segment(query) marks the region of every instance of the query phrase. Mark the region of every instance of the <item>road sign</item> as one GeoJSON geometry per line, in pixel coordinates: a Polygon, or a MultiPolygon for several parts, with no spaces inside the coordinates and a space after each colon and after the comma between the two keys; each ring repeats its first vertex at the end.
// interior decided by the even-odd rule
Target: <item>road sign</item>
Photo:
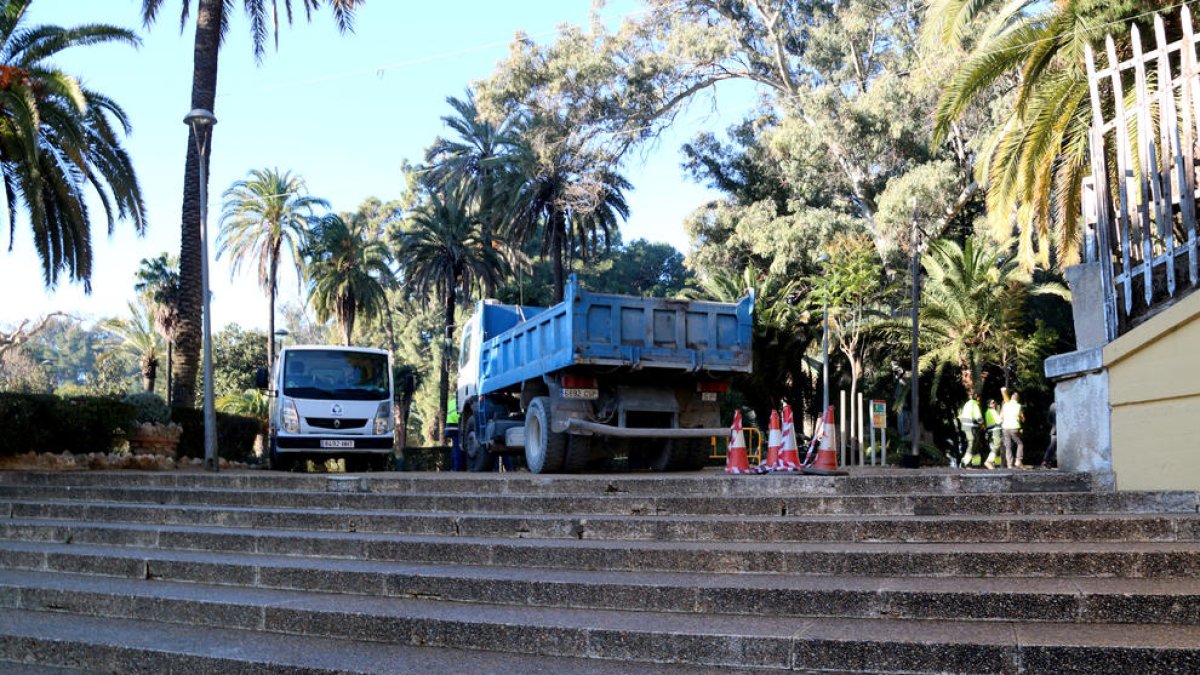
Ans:
{"type": "Polygon", "coordinates": [[[871,424],[873,429],[882,429],[886,428],[886,402],[883,400],[871,400],[871,424]]]}

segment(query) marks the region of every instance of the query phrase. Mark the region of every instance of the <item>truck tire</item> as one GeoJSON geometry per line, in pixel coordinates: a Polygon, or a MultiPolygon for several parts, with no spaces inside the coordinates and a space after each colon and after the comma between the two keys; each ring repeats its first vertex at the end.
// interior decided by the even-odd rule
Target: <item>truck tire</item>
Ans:
{"type": "Polygon", "coordinates": [[[466,456],[466,464],[469,472],[485,472],[491,470],[494,462],[490,453],[479,441],[472,414],[465,418],[465,424],[460,428],[465,430],[465,434],[462,438],[463,452],[466,456]]]}
{"type": "Polygon", "coordinates": [[[670,439],[665,441],[657,455],[651,455],[651,468],[657,471],[689,471],[702,469],[705,456],[705,450],[704,439],[670,439]]]}
{"type": "Polygon", "coordinates": [[[269,454],[269,464],[271,470],[290,472],[294,470],[296,463],[294,454],[285,454],[279,453],[274,443],[272,443],[269,454]]]}
{"type": "Polygon", "coordinates": [[[578,473],[588,468],[591,458],[591,451],[594,437],[578,435],[569,435],[566,454],[563,467],[564,473],[578,473]]]}
{"type": "Polygon", "coordinates": [[[525,423],[525,454],[527,467],[531,473],[554,473],[562,470],[565,462],[568,445],[568,435],[564,433],[555,433],[551,431],[551,415],[548,397],[534,397],[530,403],[526,412],[525,423]]]}

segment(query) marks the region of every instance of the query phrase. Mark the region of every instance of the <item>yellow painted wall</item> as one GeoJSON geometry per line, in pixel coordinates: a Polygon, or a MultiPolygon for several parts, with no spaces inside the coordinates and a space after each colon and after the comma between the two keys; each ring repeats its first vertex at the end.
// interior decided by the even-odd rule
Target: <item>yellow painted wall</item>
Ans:
{"type": "Polygon", "coordinates": [[[1112,410],[1112,449],[1117,488],[1121,490],[1200,490],[1200,290],[1104,347],[1104,362],[1109,374],[1109,397],[1112,410]]]}

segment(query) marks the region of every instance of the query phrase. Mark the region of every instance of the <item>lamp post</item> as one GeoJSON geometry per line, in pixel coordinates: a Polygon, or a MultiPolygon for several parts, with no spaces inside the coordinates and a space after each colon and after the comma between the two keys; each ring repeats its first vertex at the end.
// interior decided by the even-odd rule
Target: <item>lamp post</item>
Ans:
{"type": "Polygon", "coordinates": [[[911,387],[911,422],[910,426],[911,446],[909,454],[902,459],[902,465],[909,468],[917,468],[919,464],[919,434],[920,430],[919,409],[919,323],[920,277],[919,259],[921,247],[921,231],[918,225],[916,199],[913,199],[913,217],[911,243],[912,309],[911,313],[912,329],[910,389],[911,387]]]}
{"type": "MultiPolygon", "coordinates": [[[[288,330],[282,328],[274,331],[274,336],[278,338],[278,343],[275,352],[276,359],[278,356],[280,348],[281,350],[284,339],[291,334],[288,330]]],[[[273,362],[268,366],[273,367],[273,362]]]]}
{"type": "Polygon", "coordinates": [[[216,423],[213,396],[211,328],[211,295],[209,281],[209,266],[207,220],[207,195],[208,153],[211,128],[218,121],[210,110],[195,108],[188,113],[183,121],[191,127],[197,148],[199,164],[199,189],[201,233],[202,279],[202,336],[204,399],[204,436],[205,468],[214,472],[219,470],[216,443],[216,423]]]}
{"type": "MultiPolygon", "coordinates": [[[[821,412],[822,416],[828,411],[830,403],[829,394],[828,346],[828,331],[829,327],[828,316],[828,294],[826,291],[822,296],[823,325],[822,344],[822,370],[823,392],[823,404],[821,412]]],[[[818,264],[823,264],[828,263],[830,259],[827,254],[822,254],[814,261],[818,264]]]]}

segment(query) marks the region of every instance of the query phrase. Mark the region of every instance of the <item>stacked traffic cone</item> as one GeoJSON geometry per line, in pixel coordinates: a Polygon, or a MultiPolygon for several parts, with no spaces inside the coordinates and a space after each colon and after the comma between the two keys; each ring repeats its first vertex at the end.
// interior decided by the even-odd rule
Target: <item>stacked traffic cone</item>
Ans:
{"type": "Polygon", "coordinates": [[[785,472],[798,471],[801,467],[793,419],[793,414],[789,404],[784,403],[782,419],[782,448],[777,461],[773,466],[771,470],[785,472]]]}
{"type": "Polygon", "coordinates": [[[740,410],[735,410],[731,430],[731,436],[727,453],[727,461],[725,472],[729,474],[736,474],[751,473],[748,463],[746,446],[742,426],[742,416],[740,410]]]}
{"type": "Polygon", "coordinates": [[[839,470],[836,452],[834,448],[834,416],[833,407],[829,406],[826,411],[822,425],[820,444],[815,460],[811,466],[805,468],[805,473],[809,474],[830,476],[847,475],[844,471],[839,470]]]}
{"type": "Polygon", "coordinates": [[[769,422],[768,447],[768,452],[766,460],[760,463],[759,469],[760,473],[765,473],[776,469],[779,462],[783,442],[783,438],[778,411],[772,410],[769,422]]]}

